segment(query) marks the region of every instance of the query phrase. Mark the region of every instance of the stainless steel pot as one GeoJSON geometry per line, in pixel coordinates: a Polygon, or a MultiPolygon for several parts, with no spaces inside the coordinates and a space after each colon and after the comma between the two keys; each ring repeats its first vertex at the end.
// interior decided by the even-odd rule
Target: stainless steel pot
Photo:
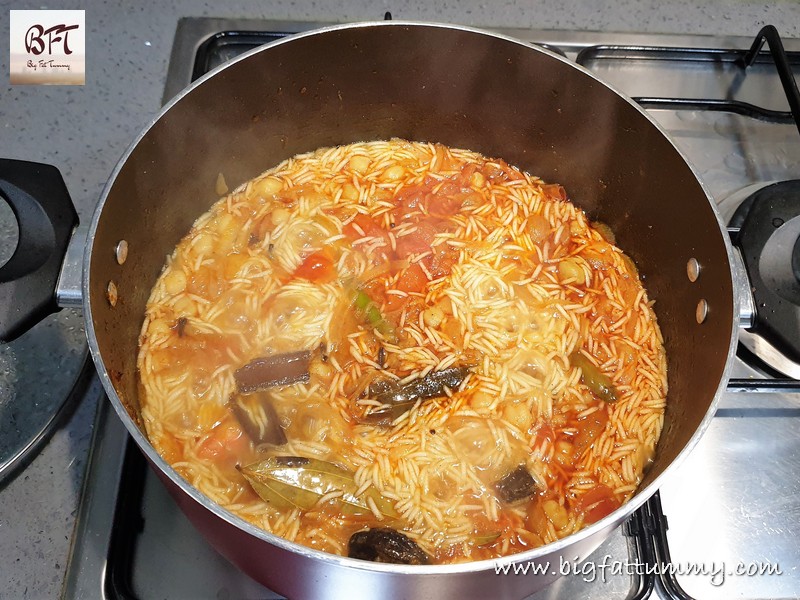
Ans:
{"type": "Polygon", "coordinates": [[[114,171],[92,219],[83,261],[83,305],[91,352],[109,398],[131,435],[188,517],[221,553],[262,584],[293,598],[522,597],[548,584],[554,575],[496,575],[496,566],[516,562],[551,563],[585,557],[621,522],[656,491],[663,478],[690,451],[708,425],[725,384],[735,348],[737,304],[733,287],[731,245],[707,194],[681,154],[650,117],[629,100],[580,67],[551,52],[512,39],[464,27],[392,21],[333,27],[298,35],[261,47],[204,77],[169,103],[129,148],[114,171]],[[151,447],[142,428],[138,412],[136,360],[137,340],[150,290],[168,255],[198,216],[217,199],[216,182],[221,172],[231,189],[291,155],[325,146],[392,137],[439,142],[499,157],[549,181],[562,183],[574,202],[615,231],[619,245],[635,259],[655,306],[668,353],[669,393],[664,428],[654,461],[634,499],[601,521],[552,545],[502,559],[443,566],[409,566],[369,563],[321,553],[268,534],[219,508],[185,482],[151,447]],[[687,276],[687,265],[693,258],[701,268],[694,283],[687,276]],[[121,265],[116,250],[124,239],[128,257],[121,265]],[[109,286],[116,289],[116,302],[109,302],[109,286]]]}

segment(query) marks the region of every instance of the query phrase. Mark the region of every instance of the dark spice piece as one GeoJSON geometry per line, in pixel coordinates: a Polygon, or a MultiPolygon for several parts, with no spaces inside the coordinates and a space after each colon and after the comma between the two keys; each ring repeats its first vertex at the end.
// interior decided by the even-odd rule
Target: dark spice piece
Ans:
{"type": "Polygon", "coordinates": [[[438,371],[433,371],[424,376],[413,380],[403,385],[398,385],[396,381],[389,379],[380,379],[371,383],[367,391],[367,396],[389,406],[371,412],[365,417],[364,422],[379,425],[389,425],[396,419],[413,408],[418,400],[445,396],[447,389],[454,390],[458,388],[468,375],[471,367],[467,366],[449,368],[438,371]]]}
{"type": "Polygon", "coordinates": [[[531,497],[536,492],[534,479],[523,465],[520,466],[500,479],[495,485],[495,489],[500,500],[506,503],[513,503],[531,497]]]}
{"type": "Polygon", "coordinates": [[[348,557],[353,558],[384,563],[424,565],[430,562],[429,556],[410,538],[404,534],[390,528],[373,528],[368,530],[354,533],[350,538],[348,545],[348,557]]]}
{"type": "Polygon", "coordinates": [[[237,385],[237,390],[241,393],[248,393],[265,390],[271,387],[291,385],[297,383],[307,383],[310,379],[309,369],[312,352],[306,351],[267,356],[255,359],[239,369],[233,374],[237,385]]]}
{"type": "Polygon", "coordinates": [[[175,328],[179,338],[181,338],[184,336],[186,327],[188,321],[187,317],[182,316],[177,319],[175,326],[175,328]]]}
{"type": "Polygon", "coordinates": [[[368,413],[362,420],[362,422],[373,425],[385,426],[388,427],[398,418],[413,408],[416,403],[416,399],[411,401],[402,402],[379,408],[368,413]]]}
{"type": "Polygon", "coordinates": [[[378,349],[377,361],[381,368],[385,367],[386,359],[386,352],[385,348],[382,346],[378,349]]]}
{"type": "Polygon", "coordinates": [[[458,388],[470,372],[470,367],[451,367],[438,371],[432,371],[423,377],[415,379],[401,386],[390,380],[383,380],[373,383],[369,389],[369,395],[382,403],[399,403],[412,402],[418,399],[427,399],[446,395],[446,389],[454,390],[458,388]]]}

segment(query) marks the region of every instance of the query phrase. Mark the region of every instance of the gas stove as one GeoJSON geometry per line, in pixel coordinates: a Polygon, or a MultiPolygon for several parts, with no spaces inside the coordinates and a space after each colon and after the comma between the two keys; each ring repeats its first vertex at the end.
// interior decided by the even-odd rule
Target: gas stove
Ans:
{"type": "MultiPolygon", "coordinates": [[[[707,433],[688,458],[659,491],[585,561],[550,565],[550,569],[565,575],[532,598],[775,598],[800,596],[800,388],[800,366],[755,335],[742,331],[733,377],[707,433]]],[[[746,72],[741,62],[754,40],[745,38],[504,29],[496,31],[550,49],[574,60],[646,107],[685,154],[718,206],[723,219],[732,223],[731,235],[739,235],[735,213],[749,195],[770,183],[800,178],[800,133],[791,115],[775,62],[767,52],[758,53],[746,72]]],[[[107,401],[103,402],[97,418],[91,456],[63,595],[67,598],[281,598],[238,571],[211,548],[178,509],[126,433],[107,401]]],[[[193,80],[235,56],[266,42],[325,24],[189,18],[178,23],[164,96],[165,103],[193,80]]],[[[800,40],[783,40],[788,52],[783,68],[800,75],[800,40]]],[[[786,285],[799,295],[797,273],[786,285]]],[[[800,245],[793,249],[800,266],[800,245]]],[[[751,317],[745,306],[742,321],[751,317]]]]}

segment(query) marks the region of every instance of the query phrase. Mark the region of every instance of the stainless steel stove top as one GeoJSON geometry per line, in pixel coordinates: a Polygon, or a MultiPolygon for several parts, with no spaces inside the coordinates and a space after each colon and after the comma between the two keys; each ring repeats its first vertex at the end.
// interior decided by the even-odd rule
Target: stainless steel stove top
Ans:
{"type": "MultiPolygon", "coordinates": [[[[739,386],[725,394],[709,430],[691,455],[660,490],[675,580],[690,598],[800,598],[800,391],[763,391],[764,386],[739,386]]],[[[183,516],[133,447],[126,455],[127,436],[123,427],[105,402],[98,416],[92,456],[64,592],[66,598],[279,598],[232,567],[205,542],[183,516]]],[[[585,66],[629,96],[728,99],[734,99],[774,111],[788,110],[774,65],[758,62],[742,78],[740,69],[717,54],[712,59],[645,52],[640,47],[747,49],[753,40],[745,38],[620,34],[504,29],[502,33],[557,49],[585,66]],[[626,58],[602,48],[580,54],[585,48],[611,45],[628,47],[626,58]]],[[[727,112],[655,109],[652,114],[688,158],[727,219],[736,207],[737,190],[758,184],[800,178],[800,136],[794,124],[770,122],[727,112]]],[[[635,564],[636,522],[628,522],[582,564],[551,565],[552,570],[570,573],[531,598],[606,598],[669,597],[661,579],[643,583],[630,575],[647,567],[635,564]]],[[[251,44],[270,39],[264,32],[298,32],[314,24],[206,19],[183,19],[177,30],[164,97],[166,101],[191,81],[193,73],[216,65],[251,44]],[[211,50],[198,60],[198,47],[211,38],[211,50]],[[216,36],[220,32],[240,32],[238,36],[216,36]]],[[[764,378],[765,372],[738,359],[732,377],[744,379],[764,378]]],[[[784,40],[787,51],[800,52],[800,40],[784,40]]],[[[795,76],[800,78],[800,65],[794,64],[795,76]]]]}

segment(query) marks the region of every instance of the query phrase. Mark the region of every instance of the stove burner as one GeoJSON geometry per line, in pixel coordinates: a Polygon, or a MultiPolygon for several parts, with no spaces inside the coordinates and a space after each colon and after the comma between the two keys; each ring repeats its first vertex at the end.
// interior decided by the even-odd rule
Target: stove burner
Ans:
{"type": "Polygon", "coordinates": [[[752,351],[769,365],[786,374],[796,376],[800,361],[800,179],[768,185],[749,195],[736,209],[730,221],[730,227],[739,229],[736,241],[742,252],[757,309],[756,320],[751,332],[763,338],[794,365],[776,364],[775,352],[765,352],[763,344],[750,344],[752,351]]]}

